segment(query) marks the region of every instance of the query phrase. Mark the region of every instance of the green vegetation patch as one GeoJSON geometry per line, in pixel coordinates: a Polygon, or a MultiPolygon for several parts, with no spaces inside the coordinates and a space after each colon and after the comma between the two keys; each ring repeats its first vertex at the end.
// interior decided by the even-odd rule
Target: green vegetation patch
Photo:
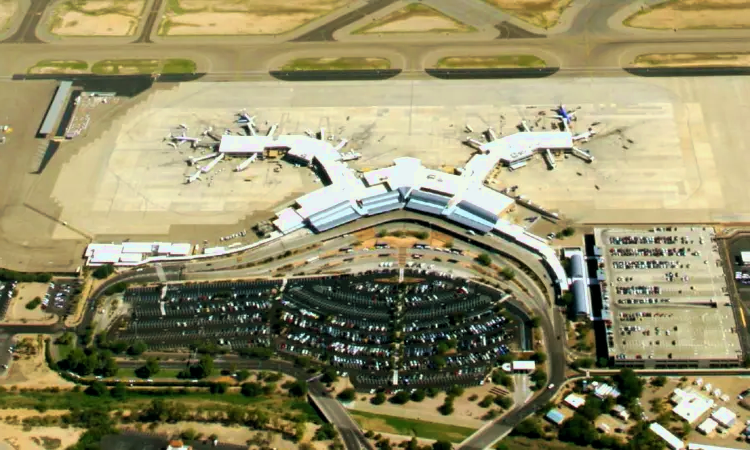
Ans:
{"type": "Polygon", "coordinates": [[[28,73],[33,74],[52,74],[75,73],[85,73],[88,69],[88,63],[80,60],[42,60],[32,67],[28,69],[28,73]]]}
{"type": "Polygon", "coordinates": [[[196,62],[186,59],[168,59],[164,60],[154,59],[109,59],[96,62],[91,67],[91,72],[100,75],[132,75],[143,74],[166,73],[174,74],[179,73],[192,73],[196,71],[196,62]]]}
{"type": "Polygon", "coordinates": [[[168,74],[189,73],[193,73],[197,71],[197,66],[195,62],[191,60],[185,59],[169,59],[165,61],[161,70],[161,73],[168,74]]]}
{"type": "Polygon", "coordinates": [[[706,53],[655,53],[639,55],[634,60],[633,65],[638,67],[699,66],[703,65],[708,66],[747,66],[750,61],[750,52],[718,53],[704,52],[706,53]]]}
{"type": "Polygon", "coordinates": [[[471,428],[397,417],[353,410],[349,412],[355,420],[359,423],[362,428],[376,432],[380,432],[393,433],[406,436],[414,436],[427,439],[441,440],[453,442],[461,442],[476,431],[471,428]]]}
{"type": "Polygon", "coordinates": [[[393,23],[421,17],[430,18],[441,18],[449,20],[453,26],[448,28],[440,28],[411,30],[407,29],[389,32],[472,32],[477,30],[473,27],[463,23],[429,6],[419,3],[411,3],[405,7],[370,23],[354,31],[353,34],[380,33],[378,29],[386,25],[393,23]]]}
{"type": "Polygon", "coordinates": [[[94,63],[91,68],[91,73],[102,75],[120,75],[147,74],[156,73],[160,66],[160,60],[156,59],[108,59],[94,63]]]}
{"type": "Polygon", "coordinates": [[[69,0],[64,3],[64,7],[69,10],[77,12],[84,15],[96,17],[111,14],[124,15],[134,17],[131,10],[127,7],[134,3],[133,0],[114,0],[111,5],[94,9],[86,6],[90,6],[91,2],[84,0],[69,0]]]}
{"type": "Polygon", "coordinates": [[[366,57],[342,57],[338,58],[301,58],[293,60],[282,66],[281,70],[286,71],[303,71],[326,70],[382,70],[389,69],[391,65],[389,60],[384,58],[366,57]]]}
{"type": "Polygon", "coordinates": [[[437,68],[465,68],[469,69],[478,68],[538,68],[547,66],[546,62],[542,59],[533,55],[525,55],[520,55],[477,56],[459,57],[445,57],[440,59],[437,64],[437,68]]]}

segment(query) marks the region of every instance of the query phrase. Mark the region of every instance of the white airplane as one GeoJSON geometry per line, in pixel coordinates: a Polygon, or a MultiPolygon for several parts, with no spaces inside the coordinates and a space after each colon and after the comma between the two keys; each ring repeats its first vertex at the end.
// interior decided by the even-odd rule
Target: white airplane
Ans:
{"type": "Polygon", "coordinates": [[[592,136],[593,137],[597,132],[592,128],[590,128],[585,132],[577,134],[572,137],[573,141],[577,141],[588,142],[592,136]]]}
{"type": "Polygon", "coordinates": [[[199,170],[187,177],[186,176],[185,184],[190,184],[196,181],[201,179],[201,174],[202,174],[201,170],[199,170]]]}

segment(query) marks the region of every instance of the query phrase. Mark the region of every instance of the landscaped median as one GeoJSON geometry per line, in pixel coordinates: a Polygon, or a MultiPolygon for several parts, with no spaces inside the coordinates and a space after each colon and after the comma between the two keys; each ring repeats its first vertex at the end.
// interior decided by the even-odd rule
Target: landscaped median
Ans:
{"type": "Polygon", "coordinates": [[[160,74],[176,74],[193,73],[197,72],[197,65],[193,60],[175,58],[173,59],[110,59],[94,62],[90,67],[88,62],[80,60],[42,60],[28,70],[28,74],[79,74],[90,73],[100,75],[127,75],[160,74]]]}
{"type": "Polygon", "coordinates": [[[630,67],[646,68],[644,67],[750,67],[750,52],[729,52],[723,53],[707,52],[699,53],[657,53],[643,54],[636,57],[630,67]]]}
{"type": "Polygon", "coordinates": [[[508,54],[504,55],[444,56],[424,70],[433,77],[444,79],[489,79],[512,78],[536,78],[548,76],[554,74],[560,68],[548,66],[545,60],[537,56],[529,54],[508,54]]]}
{"type": "Polygon", "coordinates": [[[312,81],[357,80],[381,80],[391,78],[399,74],[402,69],[392,69],[390,59],[378,57],[311,57],[309,58],[299,58],[288,61],[278,70],[269,71],[271,76],[286,81],[312,81]]]}
{"type": "Polygon", "coordinates": [[[327,58],[301,58],[290,61],[283,65],[281,71],[297,71],[344,70],[383,70],[390,69],[391,65],[389,59],[374,57],[331,57],[327,58]]]}
{"type": "Polygon", "coordinates": [[[515,55],[477,56],[451,56],[442,58],[436,63],[436,68],[441,69],[454,69],[458,68],[465,69],[472,69],[481,68],[486,69],[509,68],[538,68],[547,67],[546,61],[536,56],[524,54],[518,54],[515,55]]]}

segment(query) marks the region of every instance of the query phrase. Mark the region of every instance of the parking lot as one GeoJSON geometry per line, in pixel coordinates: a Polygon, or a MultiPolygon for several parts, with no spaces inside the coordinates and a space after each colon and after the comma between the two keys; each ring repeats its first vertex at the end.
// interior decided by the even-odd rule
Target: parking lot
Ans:
{"type": "Polygon", "coordinates": [[[394,385],[407,386],[475,385],[481,382],[500,356],[509,352],[518,335],[517,324],[498,314],[498,304],[504,294],[464,280],[425,271],[408,271],[400,276],[408,282],[398,283],[399,271],[385,268],[358,276],[344,276],[290,281],[283,295],[280,318],[278,350],[289,354],[314,357],[350,374],[353,383],[362,389],[386,387],[394,385]]]}
{"type": "Polygon", "coordinates": [[[74,279],[58,279],[48,285],[48,289],[42,301],[42,306],[47,312],[64,316],[70,314],[75,306],[71,300],[81,292],[81,281],[74,279]]]}
{"type": "Polygon", "coordinates": [[[228,281],[205,283],[171,284],[161,288],[157,286],[131,288],[126,291],[124,300],[132,305],[132,317],[120,327],[116,326],[114,332],[117,337],[128,342],[143,341],[153,349],[168,349],[185,348],[191,344],[209,342],[230,349],[259,346],[270,346],[269,312],[272,304],[272,298],[280,289],[282,281],[228,281]]]}
{"type": "Polygon", "coordinates": [[[607,329],[607,338],[610,354],[616,360],[705,360],[735,360],[742,356],[732,304],[727,290],[725,275],[712,227],[658,227],[640,230],[596,229],[597,245],[603,250],[599,266],[605,273],[603,309],[610,312],[611,324],[607,329]]]}
{"type": "Polygon", "coordinates": [[[10,301],[13,295],[13,291],[17,284],[17,282],[0,282],[0,319],[4,317],[10,304],[10,301]]]}
{"type": "Polygon", "coordinates": [[[290,358],[307,357],[327,364],[348,375],[356,386],[365,390],[394,385],[394,372],[399,386],[416,386],[475,385],[481,382],[500,357],[518,345],[519,325],[511,316],[503,314],[500,304],[507,294],[447,274],[433,273],[423,270],[400,271],[384,268],[355,276],[350,275],[289,279],[285,285],[279,280],[197,283],[132,288],[125,292],[125,301],[132,305],[130,319],[113,327],[113,335],[128,342],[143,341],[153,349],[185,348],[192,344],[209,342],[231,350],[252,346],[271,347],[290,358]]]}

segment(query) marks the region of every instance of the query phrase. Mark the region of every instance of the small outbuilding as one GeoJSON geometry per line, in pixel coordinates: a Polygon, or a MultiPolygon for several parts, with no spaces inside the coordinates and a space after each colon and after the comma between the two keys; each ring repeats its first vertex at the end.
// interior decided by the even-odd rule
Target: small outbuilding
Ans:
{"type": "Polygon", "coordinates": [[[722,407],[717,410],[711,414],[711,418],[717,422],[717,423],[726,428],[730,428],[732,426],[736,423],[737,415],[732,411],[725,407],[722,407]]]}
{"type": "Polygon", "coordinates": [[[565,416],[558,410],[554,408],[547,412],[545,416],[545,418],[555,425],[561,425],[565,419],[565,416]]]}
{"type": "Polygon", "coordinates": [[[628,420],[630,416],[630,414],[624,406],[618,404],[613,407],[612,411],[612,415],[624,421],[628,420]]]}
{"type": "Polygon", "coordinates": [[[585,398],[584,398],[573,393],[564,398],[564,403],[573,409],[577,409],[585,404],[585,398]]]}
{"type": "Polygon", "coordinates": [[[708,435],[714,432],[718,426],[718,423],[714,420],[710,418],[708,418],[696,428],[704,435],[708,435]]]}

